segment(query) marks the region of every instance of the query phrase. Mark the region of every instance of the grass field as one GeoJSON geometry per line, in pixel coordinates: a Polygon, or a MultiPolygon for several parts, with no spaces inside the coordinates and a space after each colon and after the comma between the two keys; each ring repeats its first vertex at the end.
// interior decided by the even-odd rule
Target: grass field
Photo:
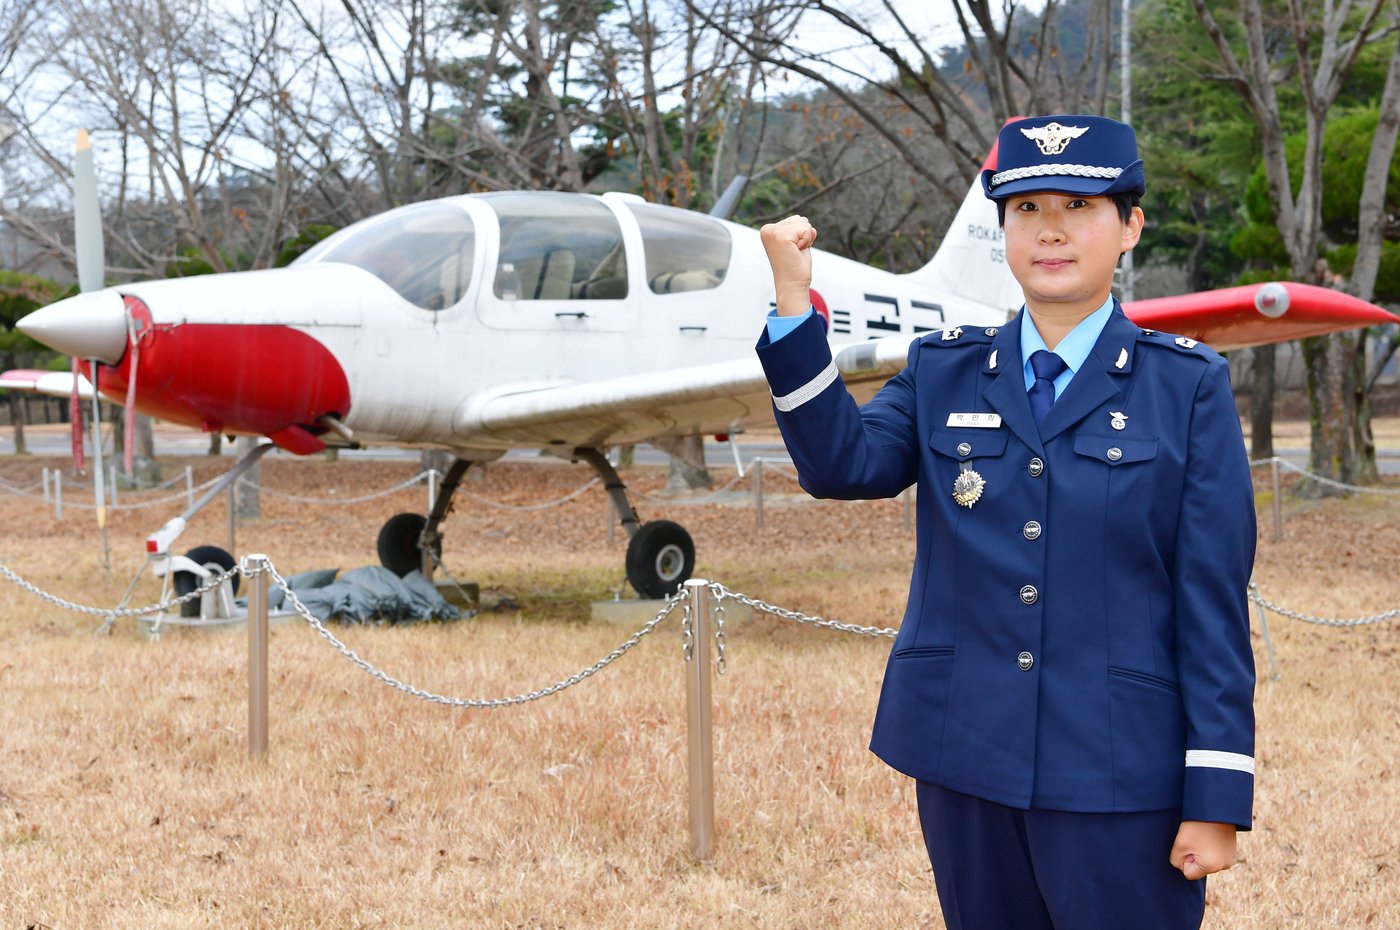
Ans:
{"type": "MultiPolygon", "coordinates": [[[[457,712],[410,699],[368,678],[299,623],[275,628],[271,645],[271,749],[265,764],[246,759],[246,641],[242,634],[173,634],[148,643],[126,622],[96,638],[97,621],[53,608],[0,580],[0,929],[36,927],[941,928],[909,785],[864,749],[888,642],[793,627],[771,618],[731,618],[728,674],[715,682],[717,855],[702,865],[686,856],[684,686],[677,618],[610,668],[555,698],[500,711],[457,712]]],[[[1207,928],[1400,928],[1400,621],[1349,631],[1270,618],[1283,678],[1272,682],[1259,637],[1257,829],[1241,838],[1239,865],[1210,883],[1207,928]]],[[[423,688],[466,697],[500,697],[555,682],[602,657],[633,630],[588,620],[591,601],[609,596],[620,580],[624,536],[607,544],[600,488],[554,509],[516,514],[462,502],[447,525],[445,560],[460,576],[481,583],[486,610],[475,620],[429,626],[337,628],[367,659],[423,688]]],[[[696,536],[700,574],[780,605],[864,624],[893,625],[900,615],[913,544],[897,502],[815,503],[771,474],[765,530],[757,531],[745,494],[697,507],[642,501],[643,515],[677,518],[696,536]]],[[[1258,581],[1267,597],[1299,610],[1344,618],[1400,607],[1400,497],[1286,503],[1284,542],[1273,544],[1268,500],[1262,496],[1258,581]]],[[[93,517],[70,509],[61,523],[34,501],[0,494],[0,561],[46,589],[89,604],[112,606],[141,561],[141,539],[171,514],[160,509],[117,513],[112,526],[114,580],[105,580],[93,517]]],[[[266,551],[282,572],[372,564],[377,528],[392,511],[421,509],[425,492],[415,487],[384,501],[333,509],[263,496],[264,518],[239,530],[239,552],[266,551]]],[[[264,484],[295,493],[346,496],[388,486],[413,474],[412,464],[273,460],[262,466],[264,484]]],[[[560,496],[590,477],[576,465],[494,465],[465,487],[482,498],[523,503],[560,496]]],[[[196,520],[182,544],[224,541],[224,513],[218,504],[196,520]]],[[[27,482],[50,460],[13,459],[0,463],[0,478],[27,482]]],[[[664,475],[641,469],[632,484],[655,494],[664,475]]],[[[136,601],[154,600],[156,585],[143,580],[136,601]]],[[[193,460],[205,478],[219,465],[193,460]]]]}

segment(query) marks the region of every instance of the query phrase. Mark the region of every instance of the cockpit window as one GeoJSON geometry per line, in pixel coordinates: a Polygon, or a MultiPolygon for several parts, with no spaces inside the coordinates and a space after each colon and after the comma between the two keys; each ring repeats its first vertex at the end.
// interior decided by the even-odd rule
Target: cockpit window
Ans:
{"type": "Polygon", "coordinates": [[[729,264],[732,245],[729,231],[722,223],[701,215],[673,208],[647,204],[628,204],[640,227],[644,247],[647,281],[652,292],[664,294],[715,288],[724,280],[729,264]]]}
{"type": "Polygon", "coordinates": [[[622,299],[628,295],[627,258],[619,226],[611,210],[597,199],[586,195],[552,192],[513,192],[482,195],[499,217],[501,234],[500,254],[494,282],[494,295],[505,300],[622,299]]]}
{"type": "Polygon", "coordinates": [[[298,260],[343,262],[368,270],[394,288],[404,299],[417,306],[435,311],[454,305],[464,296],[470,283],[474,252],[474,228],[471,219],[459,205],[431,202],[401,208],[351,227],[343,238],[339,236],[324,249],[317,248],[298,260]]]}

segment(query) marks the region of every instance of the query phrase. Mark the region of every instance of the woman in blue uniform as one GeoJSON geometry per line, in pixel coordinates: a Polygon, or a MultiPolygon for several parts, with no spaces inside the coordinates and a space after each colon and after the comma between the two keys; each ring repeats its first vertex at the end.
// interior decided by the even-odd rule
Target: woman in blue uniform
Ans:
{"type": "Polygon", "coordinates": [[[918,545],[906,613],[888,663],[870,748],[890,765],[915,779],[919,813],[946,922],[954,930],[1196,929],[1203,918],[1205,877],[1234,863],[1237,831],[1250,829],[1254,770],[1253,665],[1245,594],[1254,556],[1255,523],[1250,473],[1224,359],[1194,340],[1137,328],[1109,293],[1116,264],[1142,234],[1144,173],[1131,126],[1099,117],[1061,115],[1010,122],[999,134],[997,168],[983,173],[983,185],[1000,212],[1008,262],[1025,293],[1025,308],[1005,328],[932,333],[912,343],[907,367],[860,408],[836,376],[822,323],[808,308],[814,228],[801,216],[763,227],[779,303],[758,343],[782,434],[808,492],[840,499],[887,497],[918,486],[918,545]]]}

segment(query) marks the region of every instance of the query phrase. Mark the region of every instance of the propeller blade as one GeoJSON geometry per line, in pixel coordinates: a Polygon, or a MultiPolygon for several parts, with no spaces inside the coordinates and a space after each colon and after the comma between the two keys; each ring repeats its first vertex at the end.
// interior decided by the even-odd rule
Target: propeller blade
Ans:
{"type": "Polygon", "coordinates": [[[124,413],[123,447],[123,471],[130,478],[134,473],[135,416],[135,397],[139,357],[139,343],[135,334],[134,322],[129,307],[127,311],[128,350],[131,354],[127,391],[124,413]]]}
{"type": "Polygon", "coordinates": [[[75,153],[74,178],[74,208],[75,252],[80,291],[85,292],[99,290],[105,285],[105,256],[101,218],[90,139],[86,130],[79,130],[75,153]]]}
{"type": "Polygon", "coordinates": [[[744,175],[736,175],[731,181],[722,195],[709,212],[710,216],[726,220],[731,219],[745,191],[750,178],[744,175]]]}
{"type": "Polygon", "coordinates": [[[83,435],[83,418],[81,400],[79,393],[79,384],[81,377],[81,362],[75,356],[72,360],[73,385],[69,403],[69,408],[71,428],[71,439],[73,466],[75,473],[82,474],[85,470],[85,465],[83,435]]]}

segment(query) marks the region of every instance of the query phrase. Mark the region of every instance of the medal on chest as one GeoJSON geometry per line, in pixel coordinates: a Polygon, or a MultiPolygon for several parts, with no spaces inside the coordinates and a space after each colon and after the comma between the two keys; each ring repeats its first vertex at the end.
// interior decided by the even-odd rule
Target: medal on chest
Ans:
{"type": "Polygon", "coordinates": [[[953,488],[953,498],[957,504],[970,509],[981,497],[986,483],[982,476],[974,470],[964,465],[954,483],[953,488]]]}

